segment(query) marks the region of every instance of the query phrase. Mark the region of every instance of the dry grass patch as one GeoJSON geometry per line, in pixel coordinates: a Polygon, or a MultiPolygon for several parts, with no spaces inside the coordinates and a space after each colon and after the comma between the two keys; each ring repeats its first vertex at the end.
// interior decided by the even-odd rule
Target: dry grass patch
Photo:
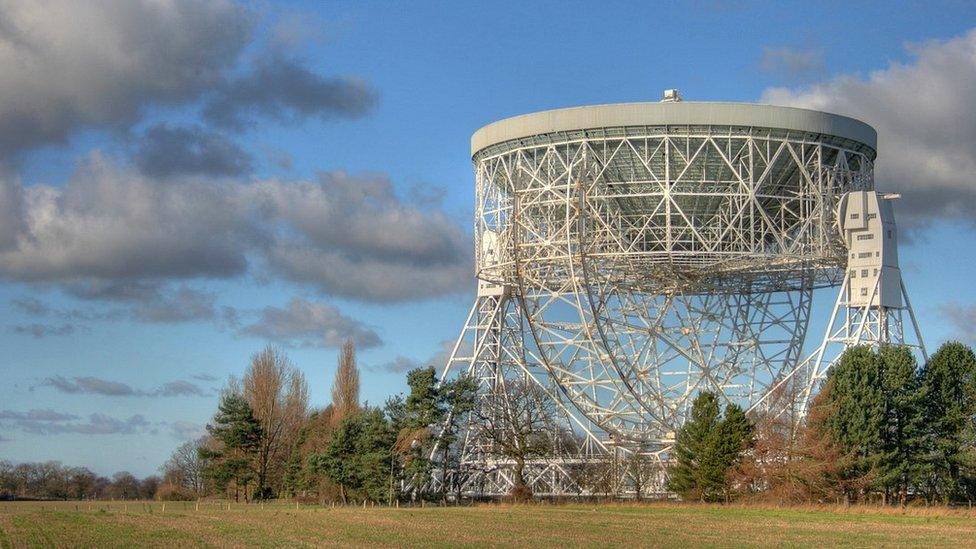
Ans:
{"type": "Polygon", "coordinates": [[[252,505],[219,503],[168,503],[164,512],[161,502],[99,502],[91,504],[22,502],[0,504],[0,547],[70,546],[293,547],[348,546],[369,547],[403,546],[486,547],[524,546],[545,547],[604,546],[707,546],[716,547],[761,546],[968,546],[976,539],[976,511],[915,508],[901,509],[866,507],[799,507],[682,505],[667,503],[640,504],[486,505],[472,507],[382,508],[336,508],[282,504],[252,505]]]}

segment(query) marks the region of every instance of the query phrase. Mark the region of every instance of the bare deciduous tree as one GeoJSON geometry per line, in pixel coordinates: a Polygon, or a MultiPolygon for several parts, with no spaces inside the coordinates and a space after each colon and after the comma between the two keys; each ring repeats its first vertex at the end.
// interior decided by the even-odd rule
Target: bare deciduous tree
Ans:
{"type": "Polygon", "coordinates": [[[140,495],[140,487],[139,480],[127,471],[122,471],[113,475],[112,484],[110,491],[113,499],[127,500],[128,499],[139,499],[140,495]]]}
{"type": "Polygon", "coordinates": [[[178,447],[162,467],[164,485],[171,487],[179,487],[189,491],[193,494],[198,495],[204,494],[204,481],[203,472],[205,461],[200,455],[200,448],[206,448],[208,435],[195,440],[188,441],[178,447]]]}
{"type": "Polygon", "coordinates": [[[557,442],[554,438],[554,421],[557,416],[555,401],[541,388],[532,381],[521,379],[505,380],[504,386],[500,388],[476,410],[479,426],[489,445],[489,451],[502,458],[512,459],[513,463],[513,484],[512,496],[517,502],[531,499],[531,489],[525,481],[525,467],[528,460],[549,455],[557,442]]]}
{"type": "Polygon", "coordinates": [[[626,464],[620,452],[615,450],[609,453],[600,460],[598,466],[599,472],[595,483],[596,492],[602,494],[612,500],[618,498],[622,493],[624,489],[624,476],[626,464]]]}
{"type": "Polygon", "coordinates": [[[360,410],[359,397],[360,386],[359,373],[356,363],[355,346],[352,340],[347,340],[343,345],[340,353],[338,365],[332,389],[332,421],[337,424],[343,419],[356,413],[360,410]]]}
{"type": "Polygon", "coordinates": [[[566,469],[572,481],[577,500],[581,500],[584,495],[594,496],[600,492],[600,483],[603,476],[606,472],[601,460],[583,460],[580,463],[567,465],[566,469]]]}
{"type": "Polygon", "coordinates": [[[656,467],[649,457],[638,450],[636,450],[628,456],[626,462],[626,470],[634,488],[636,501],[641,501],[646,490],[653,482],[656,471],[656,467]]]}
{"type": "Polygon", "coordinates": [[[258,485],[261,497],[267,497],[270,489],[281,489],[284,473],[284,465],[295,441],[308,416],[308,388],[304,375],[293,366],[285,354],[270,344],[262,351],[253,356],[250,366],[243,379],[243,395],[252,409],[255,417],[261,425],[262,434],[257,463],[258,485]]]}

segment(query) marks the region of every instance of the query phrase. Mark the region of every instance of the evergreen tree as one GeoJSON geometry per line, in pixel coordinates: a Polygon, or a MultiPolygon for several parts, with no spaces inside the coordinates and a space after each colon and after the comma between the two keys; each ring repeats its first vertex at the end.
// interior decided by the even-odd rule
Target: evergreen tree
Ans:
{"type": "Polygon", "coordinates": [[[882,433],[882,448],[878,466],[877,486],[883,491],[885,500],[895,499],[902,504],[906,503],[910,488],[919,476],[925,441],[925,431],[924,412],[915,357],[909,348],[904,346],[885,346],[880,350],[879,355],[883,371],[883,389],[885,405],[885,427],[882,433]]]}
{"type": "Polygon", "coordinates": [[[397,434],[395,450],[402,462],[404,476],[411,486],[420,487],[431,473],[432,467],[430,456],[435,440],[432,436],[432,430],[440,427],[447,414],[447,404],[444,395],[438,386],[435,371],[432,367],[411,370],[407,375],[407,381],[410,391],[405,400],[397,398],[391,400],[387,406],[387,414],[391,418],[394,430],[397,434]]]}
{"type": "Polygon", "coordinates": [[[925,407],[924,411],[928,434],[928,457],[925,462],[925,477],[921,486],[930,496],[947,502],[959,499],[973,499],[973,492],[976,481],[976,427],[973,422],[976,417],[976,357],[971,349],[958,342],[949,342],[942,345],[926,364],[921,375],[921,386],[925,407]]]}
{"type": "Polygon", "coordinates": [[[775,439],[766,433],[757,454],[764,466],[745,471],[742,481],[770,492],[783,501],[844,500],[878,494],[886,501],[906,502],[920,476],[926,440],[924,395],[920,389],[915,358],[910,349],[903,346],[885,346],[878,351],[862,346],[849,349],[829,372],[822,389],[812,403],[807,420],[796,442],[775,439]]]}
{"type": "Polygon", "coordinates": [[[395,440],[392,428],[380,409],[368,409],[343,419],[324,453],[310,455],[309,462],[313,471],[323,473],[340,487],[340,495],[344,503],[352,496],[375,501],[385,501],[390,496],[391,484],[391,469],[394,464],[392,450],[395,440]]]}
{"type": "MultiPolygon", "coordinates": [[[[410,391],[406,398],[399,395],[389,398],[384,409],[398,438],[394,450],[401,463],[403,476],[409,487],[416,488],[423,486],[434,471],[435,460],[442,470],[441,478],[457,480],[457,454],[451,451],[456,440],[459,427],[474,407],[477,385],[475,381],[465,376],[440,384],[432,367],[408,371],[407,381],[410,391]]],[[[446,497],[447,483],[442,481],[440,497],[446,497]]]]}
{"type": "Polygon", "coordinates": [[[407,381],[410,391],[405,401],[405,410],[408,423],[405,427],[412,428],[425,428],[439,423],[446,414],[445,403],[437,384],[436,374],[433,367],[411,370],[407,375],[407,381]]]}
{"type": "MultiPolygon", "coordinates": [[[[882,363],[877,353],[867,346],[856,346],[848,349],[828,374],[832,385],[826,404],[831,408],[831,414],[824,419],[823,426],[826,434],[846,453],[851,454],[852,460],[844,475],[849,486],[862,485],[852,480],[876,475],[885,446],[886,410],[884,391],[884,380],[882,363]]],[[[847,493],[847,498],[856,498],[864,493],[847,493]]]]}
{"type": "Polygon", "coordinates": [[[253,451],[259,445],[262,434],[260,424],[256,419],[250,406],[243,396],[235,393],[229,393],[224,395],[218,407],[218,411],[214,418],[214,423],[207,427],[208,432],[215,438],[223,443],[227,448],[248,451],[253,451]]]}
{"type": "Polygon", "coordinates": [[[671,467],[668,488],[687,500],[707,500],[710,492],[706,479],[717,476],[707,469],[711,466],[709,459],[713,435],[719,425],[719,406],[716,395],[709,392],[702,392],[697,396],[692,405],[691,416],[677,433],[674,449],[675,465],[671,467]]]}
{"type": "Polygon", "coordinates": [[[669,488],[686,500],[720,501],[731,496],[730,474],[752,439],[753,427],[741,408],[735,405],[727,406],[724,419],[720,414],[718,398],[713,392],[701,392],[692,404],[691,416],[677,434],[674,450],[675,463],[670,470],[669,488]]]}
{"type": "Polygon", "coordinates": [[[442,428],[437,435],[436,443],[440,451],[440,465],[442,469],[442,478],[446,479],[441,484],[442,490],[441,497],[446,498],[448,488],[456,489],[458,500],[463,482],[459,453],[455,447],[462,426],[476,406],[478,384],[476,380],[469,376],[461,376],[442,385],[440,394],[444,401],[448,416],[442,424],[442,428]],[[453,482],[453,486],[448,486],[448,481],[453,482]]]}
{"type": "Polygon", "coordinates": [[[754,426],[740,406],[734,404],[730,404],[726,407],[723,419],[719,425],[718,432],[716,455],[716,472],[721,470],[726,502],[730,500],[734,489],[731,472],[740,464],[742,456],[753,440],[754,426]]]}
{"type": "Polygon", "coordinates": [[[208,460],[209,464],[205,473],[221,489],[225,489],[233,481],[236,501],[240,498],[240,489],[244,489],[244,498],[248,499],[248,487],[256,478],[254,459],[261,443],[262,433],[261,427],[247,401],[239,394],[227,391],[222,398],[212,424],[208,425],[207,429],[211,436],[221,443],[221,448],[214,450],[201,447],[200,454],[201,458],[208,460]]]}
{"type": "Polygon", "coordinates": [[[928,443],[925,410],[925,390],[920,385],[915,358],[908,347],[891,345],[876,351],[864,345],[848,349],[828,374],[829,391],[823,391],[823,410],[827,411],[817,420],[814,431],[841,452],[843,466],[833,480],[848,500],[879,493],[884,501],[905,502],[923,474],[923,459],[928,443]]]}
{"type": "Polygon", "coordinates": [[[300,431],[300,433],[292,448],[285,466],[285,475],[283,481],[283,485],[284,489],[290,496],[295,497],[305,492],[308,488],[309,483],[306,477],[303,465],[303,460],[302,449],[307,440],[307,426],[300,431]]]}

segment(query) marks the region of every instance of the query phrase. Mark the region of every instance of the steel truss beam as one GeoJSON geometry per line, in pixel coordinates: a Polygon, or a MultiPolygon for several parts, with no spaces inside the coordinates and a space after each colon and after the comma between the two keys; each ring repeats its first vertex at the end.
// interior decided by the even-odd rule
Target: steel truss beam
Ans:
{"type": "MultiPolygon", "coordinates": [[[[596,463],[613,463],[637,453],[655,465],[651,483],[638,482],[624,467],[606,471],[607,485],[624,494],[638,485],[648,494],[663,495],[670,448],[696,394],[707,389],[747,409],[777,414],[804,408],[822,375],[821,360],[801,359],[814,288],[845,285],[847,250],[834,224],[835,205],[844,193],[873,188],[873,164],[863,151],[821,136],[739,127],[635,127],[599,137],[550,137],[544,141],[513,142],[476,155],[476,252],[480,292],[442,377],[465,373],[478,379],[481,399],[497,398],[506,379],[529,379],[557,401],[561,416],[555,429],[577,434],[578,445],[531,464],[529,476],[535,493],[571,495],[586,491],[578,481],[579,473],[596,463]]],[[[469,495],[503,495],[511,489],[510,464],[485,447],[475,422],[468,422],[456,449],[462,466],[455,472],[435,474],[434,484],[469,495]]],[[[821,347],[881,335],[901,341],[900,311],[875,317],[867,310],[855,335],[847,328],[831,327],[821,347]]]]}

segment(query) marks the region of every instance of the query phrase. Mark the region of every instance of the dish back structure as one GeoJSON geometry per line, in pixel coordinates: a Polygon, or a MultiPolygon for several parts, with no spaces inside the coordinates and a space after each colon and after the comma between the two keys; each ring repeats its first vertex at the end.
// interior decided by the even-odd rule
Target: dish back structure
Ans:
{"type": "MultiPolygon", "coordinates": [[[[536,494],[594,493],[580,484],[580,470],[593,462],[636,453],[657,464],[648,483],[622,467],[606,485],[621,494],[664,495],[669,451],[697,393],[711,391],[751,412],[801,418],[825,370],[846,345],[906,342],[900,319],[908,300],[865,299],[862,286],[904,294],[894,251],[868,258],[852,250],[853,231],[887,234],[892,251],[896,241],[890,203],[874,191],[875,130],[860,121],[827,113],[766,105],[674,102],[590,106],[530,114],[487,125],[471,137],[476,189],[475,250],[479,294],[441,377],[468,374],[479,381],[479,405],[497,410],[498,399],[512,398],[505,388],[516,380],[539,387],[556,405],[552,437],[558,450],[529,464],[528,481],[536,494]],[[802,356],[815,288],[841,286],[826,336],[810,357],[802,356]],[[876,261],[888,269],[874,269],[875,284],[849,281],[851,261],[876,261]],[[846,210],[863,212],[863,226],[844,228],[846,210]]],[[[512,460],[499,453],[478,426],[485,416],[472,412],[455,447],[461,466],[435,475],[434,484],[467,495],[504,495],[513,487],[512,460]]]]}

